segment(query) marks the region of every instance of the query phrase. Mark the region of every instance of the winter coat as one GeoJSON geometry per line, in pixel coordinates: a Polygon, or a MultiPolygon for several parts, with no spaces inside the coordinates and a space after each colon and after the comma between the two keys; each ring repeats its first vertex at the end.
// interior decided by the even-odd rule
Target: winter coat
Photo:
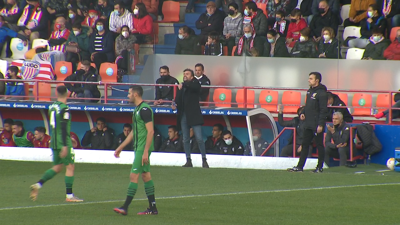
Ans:
{"type": "MultiPolygon", "coordinates": [[[[305,126],[305,121],[300,119],[299,117],[295,117],[292,119],[288,121],[284,121],[283,118],[283,114],[278,113],[278,122],[280,126],[285,127],[294,127],[296,128],[295,133],[296,131],[296,145],[301,145],[303,141],[303,137],[305,126]]],[[[289,139],[288,140],[288,144],[293,144],[293,131],[289,139]]]]}
{"type": "MultiPolygon", "coordinates": [[[[155,100],[161,100],[159,99],[168,100],[173,100],[174,94],[174,90],[173,86],[158,86],[154,88],[156,88],[155,95],[155,100]]],[[[175,78],[169,75],[167,76],[163,76],[159,78],[156,80],[156,84],[179,84],[179,81],[175,78]]]]}
{"type": "Polygon", "coordinates": [[[290,0],[280,0],[277,5],[274,0],[272,0],[267,2],[267,6],[266,8],[268,13],[268,17],[272,17],[275,18],[276,14],[277,13],[275,12],[282,11],[285,13],[286,16],[287,12],[288,11],[286,11],[289,4],[290,0]]]}
{"type": "Polygon", "coordinates": [[[305,17],[312,15],[313,15],[312,10],[312,8],[313,0],[303,0],[300,5],[300,8],[301,14],[304,18],[305,17]]]}
{"type": "Polygon", "coordinates": [[[209,154],[219,154],[220,152],[220,148],[224,141],[222,138],[219,138],[215,140],[212,136],[208,136],[206,141],[205,142],[206,153],[209,154]]]}
{"type": "Polygon", "coordinates": [[[300,36],[300,34],[299,32],[303,29],[307,27],[307,23],[302,17],[298,23],[294,22],[292,22],[288,25],[287,38],[293,38],[295,42],[296,41],[299,40],[300,36]]]}
{"type": "Polygon", "coordinates": [[[210,32],[217,32],[218,35],[222,35],[224,18],[225,18],[225,13],[218,9],[216,9],[215,13],[210,16],[207,15],[207,13],[202,13],[199,18],[195,23],[196,24],[196,28],[201,30],[201,35],[207,36],[210,32]]]}
{"type": "Polygon", "coordinates": [[[275,48],[274,51],[273,55],[271,55],[271,50],[272,44],[267,41],[265,42],[264,47],[264,54],[262,54],[266,57],[290,57],[288,50],[286,46],[285,39],[284,37],[278,37],[280,38],[276,39],[274,47],[275,48]]]}
{"type": "Polygon", "coordinates": [[[103,33],[103,38],[102,42],[103,46],[102,47],[102,51],[97,51],[95,50],[95,46],[96,32],[93,32],[90,37],[89,48],[89,53],[91,54],[95,52],[105,53],[107,56],[107,60],[108,62],[112,62],[115,60],[114,49],[114,40],[112,32],[108,31],[105,31],[104,35],[103,33]]]}
{"type": "Polygon", "coordinates": [[[68,8],[67,7],[69,3],[68,0],[49,0],[45,1],[42,2],[45,2],[42,9],[46,9],[47,12],[47,8],[50,8],[55,10],[56,11],[54,15],[59,16],[64,16],[64,14],[68,12],[68,8]]]}
{"type": "Polygon", "coordinates": [[[327,131],[325,139],[325,146],[328,146],[332,148],[336,148],[337,145],[347,143],[347,146],[349,146],[350,140],[350,126],[343,122],[341,126],[337,127],[334,127],[335,131],[333,134],[329,131],[327,131]],[[332,142],[333,139],[333,144],[332,142]]]}
{"type": "Polygon", "coordinates": [[[371,155],[375,154],[381,151],[382,149],[382,145],[378,138],[376,136],[374,132],[373,126],[369,124],[363,124],[361,125],[357,125],[356,127],[357,129],[356,134],[358,138],[362,143],[363,149],[366,154],[371,155]]]}
{"type": "Polygon", "coordinates": [[[375,0],[352,0],[351,3],[349,14],[349,18],[354,18],[354,22],[357,23],[367,18],[368,18],[367,13],[368,7],[376,2],[375,0]]]}
{"type": "Polygon", "coordinates": [[[325,53],[326,58],[336,59],[341,58],[339,41],[336,39],[334,39],[330,42],[332,43],[325,43],[323,38],[322,37],[318,44],[318,55],[325,53]]]}
{"type": "MultiPolygon", "coordinates": [[[[327,0],[330,10],[332,10],[335,15],[339,16],[341,8],[340,9],[340,4],[339,0],[327,0]]],[[[313,0],[312,5],[312,11],[313,15],[317,15],[319,14],[318,10],[319,6],[319,3],[323,0],[313,0]]]]}
{"type": "Polygon", "coordinates": [[[108,127],[106,131],[96,129],[96,131],[92,133],[89,129],[85,134],[81,141],[82,146],[86,146],[91,145],[91,149],[98,150],[112,150],[114,138],[114,130],[108,127]]]}
{"type": "Polygon", "coordinates": [[[338,27],[341,22],[338,16],[330,9],[329,9],[327,13],[323,16],[321,14],[315,15],[314,16],[311,21],[310,26],[311,32],[310,36],[313,37],[320,37],[321,35],[322,29],[325,27],[331,27],[334,31],[335,35],[336,33],[337,35],[338,27]]]}
{"type": "MultiPolygon", "coordinates": [[[[262,153],[268,148],[269,144],[269,143],[262,138],[261,138],[256,141],[254,141],[254,144],[256,156],[261,156],[262,153]]],[[[247,156],[251,156],[252,154],[252,150],[250,142],[247,142],[246,147],[245,145],[244,155],[247,156]]],[[[271,148],[263,155],[266,156],[274,156],[274,150],[275,149],[271,148]]]]}
{"type": "MultiPolygon", "coordinates": [[[[264,52],[264,48],[265,38],[257,36],[254,39],[253,46],[258,52],[259,56],[263,56],[264,52]]],[[[243,45],[243,49],[241,54],[239,55],[238,52],[238,46],[236,49],[234,54],[235,56],[240,56],[244,54],[247,56],[252,56],[250,52],[250,39],[246,39],[244,36],[243,45]],[[245,46],[248,46],[248,49],[246,49],[247,47],[245,46]]]]}
{"type": "Polygon", "coordinates": [[[133,35],[129,35],[128,38],[125,38],[121,33],[116,39],[115,45],[115,49],[116,55],[120,55],[124,49],[129,51],[133,49],[133,46],[136,41],[136,37],[133,35]]]}
{"type": "Polygon", "coordinates": [[[227,155],[244,155],[244,147],[240,140],[233,136],[232,140],[232,144],[230,145],[228,145],[224,142],[222,142],[220,149],[220,154],[227,155]]]}
{"type": "Polygon", "coordinates": [[[175,54],[194,55],[200,55],[201,53],[201,47],[198,36],[197,37],[192,29],[190,29],[189,34],[189,36],[183,39],[181,39],[177,38],[177,40],[175,50],[175,54]]]}
{"type": "Polygon", "coordinates": [[[78,43],[78,47],[80,48],[80,52],[79,52],[81,59],[81,60],[86,59],[90,59],[89,46],[89,41],[90,39],[88,35],[87,34],[89,30],[89,28],[87,27],[82,27],[81,33],[77,36],[72,32],[71,31],[66,44],[67,45],[69,45],[70,42],[73,42],[78,43]]]}
{"type": "MultiPolygon", "coordinates": [[[[96,70],[95,68],[91,66],[88,72],[89,73],[85,75],[83,70],[78,70],[76,71],[71,75],[65,78],[65,81],[71,81],[92,82],[98,82],[98,77],[96,74],[96,70]]],[[[92,94],[94,99],[95,98],[100,98],[100,93],[96,84],[91,84],[71,83],[65,83],[65,85],[69,91],[77,93],[84,93],[85,90],[89,90],[92,94]]]]}
{"type": "Polygon", "coordinates": [[[360,22],[361,30],[361,37],[364,38],[370,38],[372,35],[372,30],[375,28],[381,28],[385,34],[385,32],[388,26],[387,20],[382,16],[380,17],[372,17],[373,23],[368,23],[366,18],[360,22]]]}
{"type": "Polygon", "coordinates": [[[223,55],[223,47],[222,43],[216,42],[215,44],[213,43],[209,45],[206,44],[204,48],[204,55],[221,56],[223,55]]]}
{"type": "Polygon", "coordinates": [[[391,40],[385,39],[380,42],[376,44],[375,44],[371,42],[366,46],[363,58],[371,58],[374,60],[385,60],[383,54],[387,47],[391,44],[390,41],[391,40]]]}
{"type": "Polygon", "coordinates": [[[290,54],[292,57],[305,58],[315,58],[317,55],[317,51],[315,43],[310,39],[308,40],[303,42],[297,41],[292,49],[290,54]]]}
{"type": "Polygon", "coordinates": [[[398,40],[396,38],[385,50],[383,54],[384,58],[386,58],[388,60],[400,60],[400,44],[398,40]]]}
{"type": "Polygon", "coordinates": [[[306,102],[304,107],[305,121],[305,128],[308,129],[316,130],[318,126],[322,126],[324,129],[328,112],[327,107],[327,89],[325,85],[320,84],[316,87],[312,87],[307,91],[306,102]]]}
{"type": "Polygon", "coordinates": [[[161,152],[179,153],[184,152],[183,147],[182,137],[179,137],[175,139],[168,139],[164,141],[159,150],[161,152]]]}
{"type": "Polygon", "coordinates": [[[147,12],[157,16],[158,14],[158,12],[159,0],[133,0],[132,5],[132,11],[133,11],[137,3],[143,3],[145,5],[147,12]]]}
{"type": "Polygon", "coordinates": [[[262,9],[258,9],[257,11],[257,15],[253,18],[252,22],[257,36],[260,36],[265,37],[267,33],[268,29],[268,24],[267,19],[262,9]]]}
{"type": "Polygon", "coordinates": [[[132,31],[132,33],[137,33],[145,35],[152,35],[153,33],[153,20],[151,16],[149,15],[147,15],[142,18],[139,18],[135,16],[133,18],[133,24],[136,31],[132,31]]]}
{"type": "Polygon", "coordinates": [[[228,33],[233,37],[239,38],[240,37],[243,35],[243,17],[241,13],[239,13],[234,17],[233,17],[229,15],[226,18],[225,16],[224,23],[223,34],[224,36],[228,34],[228,33]]]}
{"type": "MultiPolygon", "coordinates": [[[[341,112],[343,116],[343,120],[350,123],[353,121],[353,117],[350,113],[348,109],[349,108],[336,108],[328,107],[327,123],[328,122],[332,122],[333,113],[337,112],[341,112]]],[[[332,94],[333,96],[333,101],[332,106],[346,106],[346,104],[340,99],[338,95],[334,94],[332,94]]]]}

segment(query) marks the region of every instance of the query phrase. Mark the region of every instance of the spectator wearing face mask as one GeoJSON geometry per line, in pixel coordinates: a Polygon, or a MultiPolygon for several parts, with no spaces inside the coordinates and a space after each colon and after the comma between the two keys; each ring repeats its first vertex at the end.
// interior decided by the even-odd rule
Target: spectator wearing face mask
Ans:
{"type": "MultiPolygon", "coordinates": [[[[333,32],[337,33],[338,27],[341,22],[337,13],[336,15],[330,8],[327,1],[323,0],[318,3],[320,4],[319,5],[318,14],[313,16],[313,17],[310,24],[311,33],[311,37],[317,42],[321,39],[321,33],[323,28],[326,27],[330,27],[335,31],[333,32]]],[[[313,0],[316,1],[318,0],[313,0]]]]}
{"type": "Polygon", "coordinates": [[[68,17],[66,23],[66,25],[67,29],[72,30],[72,26],[77,23],[82,23],[84,19],[84,17],[80,16],[78,13],[76,8],[69,8],[68,11],[68,17]]]}
{"type": "Polygon", "coordinates": [[[222,8],[222,11],[229,15],[231,8],[230,6],[233,4],[234,4],[238,7],[234,8],[239,12],[243,12],[243,8],[242,1],[240,0],[215,0],[216,8],[222,8]]]}
{"type": "Polygon", "coordinates": [[[270,30],[267,34],[267,42],[265,42],[264,49],[264,56],[267,57],[290,57],[288,50],[285,43],[285,38],[280,36],[280,33],[278,33],[274,30],[270,30]]]}
{"type": "Polygon", "coordinates": [[[158,10],[160,2],[159,0],[133,0],[131,5],[132,7],[132,12],[135,8],[136,4],[141,3],[145,4],[146,10],[155,22],[157,19],[157,15],[159,14],[158,10]]]}
{"type": "Polygon", "coordinates": [[[70,34],[66,43],[67,47],[69,45],[75,45],[79,47],[79,53],[67,52],[66,61],[70,62],[72,63],[73,71],[76,71],[76,66],[79,61],[90,60],[89,45],[89,37],[87,34],[90,28],[86,27],[82,27],[78,20],[77,23],[73,24],[72,28],[72,32],[70,34]]]}
{"type": "Polygon", "coordinates": [[[118,70],[124,70],[123,74],[124,73],[128,71],[129,62],[130,58],[130,51],[132,51],[134,46],[135,41],[136,43],[136,38],[135,36],[130,34],[130,31],[128,26],[124,25],[121,29],[121,33],[116,39],[115,48],[115,52],[117,56],[116,61],[117,67],[118,65],[118,70]]]}
{"type": "Polygon", "coordinates": [[[180,28],[178,32],[179,32],[176,44],[175,50],[175,54],[194,55],[200,55],[201,53],[201,48],[198,36],[196,36],[194,30],[188,27],[188,26],[184,26],[180,28]]]}
{"type": "MultiPolygon", "coordinates": [[[[100,98],[100,93],[96,84],[91,84],[71,83],[65,83],[65,85],[70,92],[72,92],[71,97],[76,98],[85,98],[84,100],[80,99],[77,99],[73,101],[96,102],[99,100],[88,99],[91,98],[100,98]]],[[[89,61],[86,60],[81,63],[81,68],[71,75],[65,78],[65,81],[90,82],[98,82],[98,77],[96,74],[96,69],[91,66],[89,61]]]]}
{"type": "Polygon", "coordinates": [[[253,48],[257,49],[258,55],[263,55],[264,48],[265,38],[257,36],[256,35],[253,30],[253,27],[249,24],[244,24],[243,29],[243,31],[244,35],[239,39],[235,53],[235,56],[242,56],[240,55],[252,56],[251,52],[249,51],[253,48]]]}
{"type": "Polygon", "coordinates": [[[95,32],[91,34],[90,39],[89,52],[91,55],[91,61],[95,63],[97,70],[100,71],[100,65],[104,62],[112,62],[115,60],[114,51],[114,39],[112,33],[108,31],[106,26],[104,25],[106,24],[104,20],[100,19],[96,21],[96,30],[95,32]]]}
{"type": "Polygon", "coordinates": [[[65,44],[67,41],[70,34],[70,30],[67,29],[65,25],[66,20],[65,19],[64,17],[58,17],[55,22],[55,29],[52,33],[49,40],[50,50],[51,51],[56,51],[65,52],[65,44]]]}
{"type": "Polygon", "coordinates": [[[243,17],[239,10],[238,9],[239,5],[233,2],[229,4],[229,8],[228,15],[229,16],[225,17],[224,22],[223,34],[226,39],[228,50],[228,54],[231,55],[233,47],[234,46],[235,46],[239,39],[243,34],[243,17]]]}
{"type": "Polygon", "coordinates": [[[352,39],[348,41],[348,46],[352,48],[365,48],[369,43],[369,39],[372,35],[372,30],[376,28],[382,28],[384,34],[386,30],[388,25],[386,19],[382,16],[378,10],[378,6],[375,4],[368,6],[368,10],[367,13],[368,17],[361,21],[361,37],[359,38],[352,39]]]}
{"type": "Polygon", "coordinates": [[[258,8],[255,2],[251,1],[250,1],[245,4],[244,16],[243,23],[246,24],[250,24],[254,31],[255,31],[255,35],[260,36],[265,38],[266,34],[268,30],[268,22],[263,10],[258,8]]]}
{"type": "Polygon", "coordinates": [[[287,33],[286,40],[287,43],[290,48],[293,48],[297,40],[298,41],[300,37],[300,31],[305,28],[307,27],[307,22],[302,18],[301,17],[301,11],[298,9],[294,9],[291,13],[290,18],[291,18],[287,33]]]}
{"type": "Polygon", "coordinates": [[[390,40],[386,39],[385,38],[383,34],[383,30],[379,28],[375,28],[372,32],[372,37],[368,40],[371,42],[367,45],[362,59],[367,60],[385,60],[383,54],[386,49],[390,44],[390,40]]]}
{"type": "Polygon", "coordinates": [[[132,15],[125,7],[123,3],[119,0],[116,0],[114,4],[114,10],[111,14],[109,22],[109,29],[112,33],[113,32],[115,39],[119,35],[121,34],[123,25],[124,26],[128,26],[129,30],[133,30],[133,20],[132,15]]]}
{"type": "Polygon", "coordinates": [[[205,45],[204,55],[220,56],[223,55],[223,48],[222,44],[219,40],[218,35],[216,32],[212,32],[208,35],[208,39],[205,45]]]}
{"type": "Polygon", "coordinates": [[[133,17],[133,24],[134,26],[131,32],[136,38],[138,43],[140,44],[145,43],[152,39],[153,31],[153,20],[152,18],[149,14],[146,9],[146,6],[142,3],[137,3],[134,10],[133,11],[134,16],[133,17]]]}
{"type": "Polygon", "coordinates": [[[275,30],[278,34],[279,32],[280,37],[285,37],[287,36],[288,28],[290,23],[289,21],[285,19],[285,13],[282,11],[278,11],[276,14],[275,20],[276,22],[274,23],[273,30],[275,30]]]}
{"type": "Polygon", "coordinates": [[[220,149],[220,154],[227,155],[243,155],[244,153],[244,149],[243,145],[240,141],[240,140],[233,136],[231,132],[227,130],[223,132],[222,135],[224,142],[221,144],[220,149]]]}
{"type": "Polygon", "coordinates": [[[386,50],[384,52],[384,58],[386,58],[388,60],[400,60],[400,30],[397,30],[396,35],[396,37],[386,50]]]}
{"type": "MultiPolygon", "coordinates": [[[[269,145],[267,141],[265,141],[262,137],[262,133],[261,129],[257,128],[256,128],[252,130],[253,139],[254,143],[255,151],[256,156],[261,156],[262,153],[267,149],[269,145]]],[[[250,143],[249,141],[246,145],[244,152],[244,155],[247,156],[251,156],[252,154],[252,148],[250,143]]],[[[264,156],[273,156],[274,154],[274,149],[272,148],[270,148],[266,153],[264,156]]]]}
{"type": "Polygon", "coordinates": [[[109,4],[108,0],[98,0],[98,4],[95,7],[95,8],[100,14],[100,18],[106,21],[110,18],[110,16],[113,11],[114,10],[112,5],[109,4]]]}
{"type": "Polygon", "coordinates": [[[322,39],[319,41],[318,46],[318,58],[324,58],[339,59],[341,58],[339,41],[335,38],[335,34],[332,28],[328,27],[326,27],[322,29],[322,39]]]}
{"type": "Polygon", "coordinates": [[[320,8],[319,5],[321,1],[325,1],[330,9],[331,9],[334,14],[339,16],[341,8],[340,9],[340,4],[339,0],[313,0],[312,5],[312,11],[313,15],[320,15],[320,14],[322,10],[318,9],[320,8]]]}
{"type": "Polygon", "coordinates": [[[285,13],[286,15],[286,10],[289,4],[290,0],[271,0],[267,2],[267,7],[266,7],[268,15],[267,20],[268,20],[268,24],[271,25],[275,23],[276,19],[275,20],[277,11],[281,11],[285,13]]]}
{"type": "Polygon", "coordinates": [[[310,28],[306,27],[300,31],[300,36],[299,41],[296,42],[290,53],[292,57],[305,58],[316,58],[317,56],[317,51],[316,46],[314,41],[309,38],[310,32],[311,32],[310,28]]]}
{"type": "MultiPolygon", "coordinates": [[[[174,97],[174,90],[173,86],[158,86],[154,88],[156,88],[155,99],[154,105],[159,105],[167,103],[163,101],[172,101],[174,97]]],[[[160,78],[156,80],[156,84],[170,84],[175,85],[179,84],[179,81],[175,78],[171,76],[170,77],[169,67],[167,66],[161,66],[159,70],[160,74],[160,78]]]]}
{"type": "Polygon", "coordinates": [[[375,4],[376,0],[352,0],[351,2],[349,16],[343,23],[344,27],[351,26],[360,26],[360,22],[365,19],[369,17],[367,13],[368,8],[373,4],[375,4]]]}
{"type": "Polygon", "coordinates": [[[95,28],[96,24],[96,20],[97,21],[99,17],[99,13],[95,10],[94,9],[90,9],[88,12],[88,14],[85,18],[82,23],[82,26],[86,26],[91,28],[95,28]]]}

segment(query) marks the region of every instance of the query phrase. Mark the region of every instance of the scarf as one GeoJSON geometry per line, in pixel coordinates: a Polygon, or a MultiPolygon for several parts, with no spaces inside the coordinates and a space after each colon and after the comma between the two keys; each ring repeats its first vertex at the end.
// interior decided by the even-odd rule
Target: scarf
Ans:
{"type": "MultiPolygon", "coordinates": [[[[382,16],[380,17],[379,17],[375,23],[376,26],[378,26],[379,22],[383,19],[385,18],[382,16]]],[[[367,26],[368,30],[371,30],[371,28],[370,25],[371,27],[370,23],[367,22],[367,26]]]]}
{"type": "MultiPolygon", "coordinates": [[[[286,27],[286,20],[284,20],[278,25],[280,25],[278,33],[279,32],[281,33],[284,34],[286,27]]],[[[277,30],[278,22],[275,22],[273,29],[276,30],[277,30]]]]}
{"type": "Polygon", "coordinates": [[[384,0],[382,12],[383,13],[385,17],[389,15],[391,11],[392,4],[392,0],[388,0],[388,3],[387,0],[384,0]]]}
{"type": "Polygon", "coordinates": [[[277,40],[281,37],[280,36],[278,33],[276,36],[276,38],[274,43],[271,43],[271,47],[270,54],[271,57],[274,57],[274,53],[277,40]]]}
{"type": "Polygon", "coordinates": [[[243,20],[243,24],[251,23],[249,24],[252,26],[253,30],[255,30],[254,27],[253,23],[253,19],[256,17],[257,13],[258,12],[255,12],[251,15],[253,16],[244,16],[243,20]]]}
{"type": "MultiPolygon", "coordinates": [[[[245,36],[242,36],[239,41],[238,44],[237,50],[238,54],[238,55],[242,55],[244,40],[245,36]]],[[[250,42],[250,46],[249,51],[252,47],[253,49],[254,41],[255,33],[253,33],[252,38],[252,40],[250,42]]]]}
{"type": "MultiPolygon", "coordinates": [[[[42,16],[42,12],[39,3],[33,10],[33,12],[28,21],[28,23],[30,22],[34,22],[33,23],[32,25],[31,23],[29,29],[31,29],[38,25],[40,20],[42,16]]],[[[26,21],[27,23],[27,19],[30,9],[29,5],[30,4],[26,5],[22,14],[19,20],[18,21],[18,26],[25,26],[26,21]]]]}
{"type": "Polygon", "coordinates": [[[384,38],[383,36],[379,41],[375,42],[373,38],[373,37],[372,35],[369,39],[371,43],[372,42],[374,44],[376,44],[381,42],[385,39],[384,38]]]}

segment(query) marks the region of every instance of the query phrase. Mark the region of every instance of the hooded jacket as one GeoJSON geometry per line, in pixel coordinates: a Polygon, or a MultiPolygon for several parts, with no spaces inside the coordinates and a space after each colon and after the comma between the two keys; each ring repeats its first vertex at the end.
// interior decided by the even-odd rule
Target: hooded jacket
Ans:
{"type": "Polygon", "coordinates": [[[320,83],[317,87],[311,87],[307,92],[306,105],[304,106],[305,122],[305,128],[308,129],[316,130],[319,125],[325,128],[325,125],[328,111],[327,108],[327,90],[326,86],[320,83]]]}
{"type": "Polygon", "coordinates": [[[240,140],[233,136],[232,140],[232,144],[231,145],[227,145],[224,141],[221,145],[220,150],[220,154],[229,155],[244,155],[244,149],[243,145],[240,141],[240,140]]]}
{"type": "Polygon", "coordinates": [[[274,47],[274,52],[272,56],[271,54],[271,50],[272,44],[267,41],[265,42],[264,47],[264,56],[267,57],[290,57],[288,50],[285,43],[285,39],[284,37],[280,37],[276,39],[274,47]]]}
{"type": "Polygon", "coordinates": [[[375,154],[381,151],[382,149],[382,145],[378,138],[376,136],[373,129],[373,126],[369,124],[363,124],[357,126],[357,132],[356,134],[358,138],[362,143],[363,149],[366,154],[371,155],[375,154]]]}
{"type": "Polygon", "coordinates": [[[385,50],[388,48],[391,43],[390,40],[386,39],[385,39],[380,42],[375,44],[371,42],[366,46],[363,58],[371,58],[374,60],[385,60],[384,55],[383,55],[385,50]]]}
{"type": "Polygon", "coordinates": [[[325,146],[329,146],[332,148],[336,148],[337,145],[347,143],[347,146],[349,146],[350,140],[350,127],[344,122],[343,121],[342,125],[335,127],[337,126],[334,127],[335,131],[333,134],[329,131],[326,133],[325,142],[325,146]],[[334,143],[330,142],[333,140],[334,143]]]}
{"type": "Polygon", "coordinates": [[[193,30],[194,29],[189,28],[189,36],[183,39],[180,39],[178,36],[177,39],[175,50],[175,54],[194,55],[200,55],[201,53],[201,47],[198,36],[197,36],[193,30]]]}
{"type": "MultiPolygon", "coordinates": [[[[292,120],[286,121],[283,120],[283,114],[278,113],[278,122],[280,126],[285,127],[295,127],[296,129],[296,145],[300,145],[302,144],[304,131],[305,125],[305,121],[300,119],[299,117],[294,117],[292,120]]],[[[288,140],[288,144],[293,144],[293,131],[289,139],[288,140]]]]}
{"type": "Polygon", "coordinates": [[[233,37],[239,38],[240,37],[243,35],[243,17],[241,13],[239,13],[234,17],[233,17],[229,15],[226,18],[225,16],[224,22],[223,35],[225,35],[230,34],[232,38],[233,37]]]}
{"type": "MultiPolygon", "coordinates": [[[[257,15],[254,17],[252,22],[257,36],[261,36],[265,37],[267,33],[268,29],[268,24],[267,19],[262,9],[258,9],[257,11],[257,15]]],[[[271,26],[273,25],[272,23],[271,26]]]]}
{"type": "Polygon", "coordinates": [[[291,51],[290,55],[293,57],[302,58],[316,58],[317,56],[317,51],[315,43],[310,39],[309,40],[301,42],[297,40],[294,46],[291,51]]]}
{"type": "MultiPolygon", "coordinates": [[[[334,108],[328,107],[327,123],[328,122],[332,122],[332,119],[333,113],[337,112],[341,112],[343,116],[343,120],[350,123],[353,121],[353,117],[350,113],[348,109],[349,108],[334,108]]],[[[332,94],[333,96],[333,102],[331,106],[346,106],[346,104],[340,99],[338,95],[334,94],[332,94]]]]}
{"type": "MultiPolygon", "coordinates": [[[[95,68],[91,66],[87,74],[85,74],[84,70],[78,70],[74,73],[66,78],[65,77],[65,81],[70,81],[91,82],[98,82],[98,77],[96,74],[96,70],[95,68]]],[[[86,90],[89,90],[92,94],[94,99],[95,98],[100,98],[100,93],[96,84],[84,84],[78,83],[74,84],[70,83],[65,83],[65,85],[68,89],[69,91],[77,93],[82,93],[86,90]]]]}
{"type": "Polygon", "coordinates": [[[400,44],[398,40],[396,38],[385,50],[382,56],[388,60],[400,60],[400,44]]]}

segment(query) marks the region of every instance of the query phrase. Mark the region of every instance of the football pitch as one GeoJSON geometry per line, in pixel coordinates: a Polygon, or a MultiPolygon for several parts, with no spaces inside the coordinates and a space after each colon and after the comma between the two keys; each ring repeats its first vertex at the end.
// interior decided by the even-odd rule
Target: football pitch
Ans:
{"type": "Polygon", "coordinates": [[[142,181],[139,182],[139,188],[126,217],[115,213],[112,208],[122,206],[126,195],[129,179],[130,165],[76,164],[74,194],[84,199],[85,203],[65,203],[64,171],[46,183],[40,191],[37,201],[33,202],[29,199],[29,186],[37,181],[52,163],[38,162],[0,161],[0,225],[24,224],[35,225],[53,225],[57,224],[70,225],[80,224],[85,225],[137,224],[146,225],[230,225],[265,224],[288,225],[325,225],[358,224],[367,225],[400,224],[397,203],[400,186],[400,173],[386,171],[383,175],[374,171],[386,168],[379,165],[361,165],[357,168],[333,168],[325,170],[323,174],[314,174],[309,171],[301,173],[292,173],[284,171],[256,170],[185,168],[177,167],[152,167],[152,176],[155,184],[157,205],[160,215],[137,216],[136,212],[145,210],[148,205],[142,181]],[[366,174],[355,174],[356,171],[364,171],[366,174]]]}

